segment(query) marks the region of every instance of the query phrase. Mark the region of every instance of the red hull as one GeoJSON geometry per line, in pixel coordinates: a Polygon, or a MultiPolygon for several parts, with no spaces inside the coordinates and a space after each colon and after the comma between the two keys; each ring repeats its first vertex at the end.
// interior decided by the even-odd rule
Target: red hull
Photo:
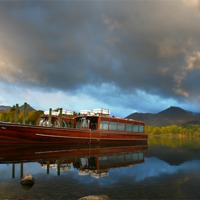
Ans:
{"type": "Polygon", "coordinates": [[[115,168],[131,166],[135,164],[144,163],[144,151],[148,148],[147,145],[135,145],[131,146],[127,145],[116,145],[112,146],[108,145],[78,145],[74,146],[64,145],[51,145],[47,146],[31,145],[19,145],[15,146],[9,145],[4,146],[0,145],[0,162],[1,164],[5,163],[8,164],[12,163],[12,178],[15,178],[16,173],[15,168],[15,164],[20,164],[20,174],[23,178],[24,170],[24,164],[27,162],[39,162],[42,167],[46,169],[46,173],[49,174],[51,169],[57,169],[57,175],[61,175],[60,174],[62,170],[70,170],[72,166],[77,169],[79,175],[90,175],[96,178],[100,178],[109,176],[108,169],[115,168]]]}
{"type": "Polygon", "coordinates": [[[147,145],[136,145],[132,146],[126,145],[118,145],[120,146],[114,145],[115,146],[109,145],[102,145],[98,146],[94,145],[95,146],[87,145],[78,145],[74,146],[58,145],[43,146],[35,145],[10,145],[2,146],[1,144],[0,149],[0,163],[4,163],[8,162],[15,163],[26,162],[45,161],[52,161],[61,160],[70,162],[75,159],[80,158],[95,156],[102,156],[122,153],[135,152],[142,152],[148,149],[147,145]]]}
{"type": "MultiPolygon", "coordinates": [[[[109,144],[111,143],[120,144],[123,142],[133,144],[141,142],[147,145],[148,135],[144,133],[134,133],[115,131],[95,130],[87,129],[65,128],[47,127],[39,126],[23,125],[7,123],[0,123],[0,138],[14,139],[16,141],[13,143],[23,143],[52,144],[64,143],[71,144],[109,144]]],[[[5,140],[4,143],[9,142],[8,140],[5,140]]]]}

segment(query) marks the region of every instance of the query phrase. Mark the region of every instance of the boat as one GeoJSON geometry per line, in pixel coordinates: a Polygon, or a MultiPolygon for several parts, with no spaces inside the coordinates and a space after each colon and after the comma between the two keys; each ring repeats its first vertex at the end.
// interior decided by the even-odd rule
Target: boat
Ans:
{"type": "Polygon", "coordinates": [[[107,115],[109,112],[105,114],[103,112],[101,115],[96,113],[82,114],[79,116],[73,117],[65,117],[61,115],[57,116],[46,115],[41,117],[39,121],[38,125],[32,125],[12,123],[0,122],[0,139],[4,139],[4,144],[9,143],[10,138],[12,140],[11,144],[17,143],[30,144],[34,143],[41,144],[57,144],[61,143],[74,144],[108,144],[113,143],[117,144],[126,143],[134,144],[139,143],[147,143],[148,136],[145,132],[145,124],[144,122],[131,119],[120,118],[107,115]]]}
{"type": "MultiPolygon", "coordinates": [[[[21,165],[20,169],[23,170],[26,163],[35,162],[40,163],[42,168],[46,169],[47,174],[50,173],[50,170],[56,170],[58,175],[60,175],[61,171],[69,171],[72,167],[78,170],[79,176],[90,175],[95,178],[101,178],[109,176],[109,169],[132,166],[132,165],[139,164],[144,162],[144,152],[148,149],[148,145],[93,145],[95,146],[87,145],[70,146],[66,145],[51,145],[47,146],[31,145],[23,145],[15,146],[11,145],[0,146],[0,164],[11,164],[14,168],[12,171],[14,178],[15,174],[15,168],[14,166],[19,164],[21,165]]],[[[21,176],[25,173],[22,171],[21,176]]]]}
{"type": "MultiPolygon", "coordinates": [[[[148,149],[148,145],[126,145],[128,144],[120,145],[94,145],[92,146],[88,144],[86,145],[76,145],[78,146],[70,145],[51,145],[43,146],[35,144],[29,145],[23,144],[21,145],[0,145],[0,164],[10,163],[35,162],[39,161],[40,162],[50,162],[55,164],[57,160],[68,163],[70,163],[75,160],[82,158],[89,158],[92,156],[97,156],[102,157],[110,155],[114,155],[123,154],[131,152],[143,152],[148,149]]],[[[0,138],[0,143],[2,141],[0,138]]]]}

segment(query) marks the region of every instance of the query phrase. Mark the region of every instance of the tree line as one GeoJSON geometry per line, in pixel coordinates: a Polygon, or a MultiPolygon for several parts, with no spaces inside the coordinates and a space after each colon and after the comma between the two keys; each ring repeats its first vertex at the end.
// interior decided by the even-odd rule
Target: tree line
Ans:
{"type": "Polygon", "coordinates": [[[36,125],[38,120],[40,117],[40,116],[44,114],[44,112],[40,110],[38,111],[35,110],[25,113],[22,111],[18,110],[17,111],[15,106],[14,105],[11,109],[5,112],[0,112],[0,121],[6,122],[17,123],[23,123],[23,119],[25,119],[25,123],[27,124],[31,124],[36,125]]]}
{"type": "MultiPolygon", "coordinates": [[[[38,119],[39,121],[40,117],[44,115],[44,111],[40,110],[32,110],[28,112],[26,109],[19,109],[19,108],[16,103],[16,106],[13,106],[12,108],[5,112],[0,112],[0,121],[5,122],[18,123],[22,124],[22,123],[35,125],[38,124],[38,119]]],[[[74,117],[78,115],[80,115],[80,113],[78,113],[74,112],[72,117],[74,117]]],[[[58,108],[53,111],[57,111],[61,109],[60,108],[58,108]]],[[[28,105],[25,102],[24,106],[28,105]]]]}
{"type": "Polygon", "coordinates": [[[5,122],[25,124],[29,124],[36,125],[38,120],[40,117],[40,116],[44,114],[44,112],[40,110],[35,110],[32,108],[26,103],[24,103],[24,105],[20,107],[19,106],[18,104],[15,105],[10,109],[4,112],[0,112],[0,121],[5,122]]]}
{"type": "Polygon", "coordinates": [[[167,135],[176,136],[180,135],[189,136],[196,136],[200,137],[200,125],[188,124],[189,125],[177,126],[179,125],[162,126],[161,127],[155,126],[146,126],[146,133],[148,133],[150,135],[167,135]]]}

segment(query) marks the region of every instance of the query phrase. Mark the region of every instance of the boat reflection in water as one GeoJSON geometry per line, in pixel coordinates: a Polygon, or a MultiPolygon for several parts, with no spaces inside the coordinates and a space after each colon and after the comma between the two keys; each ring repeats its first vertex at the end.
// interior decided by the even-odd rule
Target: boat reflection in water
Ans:
{"type": "Polygon", "coordinates": [[[41,163],[41,167],[46,169],[47,174],[49,174],[51,169],[57,170],[57,175],[59,175],[62,170],[66,171],[71,169],[71,167],[76,168],[78,171],[79,175],[90,175],[96,178],[100,178],[109,176],[108,169],[130,166],[144,162],[144,152],[147,148],[147,144],[142,145],[136,145],[132,146],[128,145],[118,146],[107,146],[94,146],[88,145],[80,146],[61,146],[63,145],[55,146],[43,146],[17,145],[13,146],[5,145],[0,145],[0,164],[12,164],[12,177],[15,177],[15,164],[21,163],[21,178],[23,175],[23,163],[36,162],[41,163]]]}

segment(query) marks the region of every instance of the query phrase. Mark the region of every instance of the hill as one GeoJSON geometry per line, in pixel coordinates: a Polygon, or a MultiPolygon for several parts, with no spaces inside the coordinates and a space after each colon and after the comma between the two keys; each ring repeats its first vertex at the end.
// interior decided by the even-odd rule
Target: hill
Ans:
{"type": "Polygon", "coordinates": [[[10,109],[12,108],[10,106],[6,106],[0,105],[0,112],[4,112],[10,109]]]}
{"type": "MultiPolygon", "coordinates": [[[[10,107],[12,106],[6,106],[0,105],[0,112],[4,112],[8,111],[14,107],[16,106],[10,107]]],[[[34,107],[33,109],[28,103],[26,106],[27,112],[35,111],[34,107]]],[[[22,112],[23,112],[24,108],[24,105],[20,105],[22,106],[19,106],[19,111],[22,112]]]]}
{"type": "MultiPolygon", "coordinates": [[[[8,109],[4,109],[5,110],[4,112],[0,112],[0,121],[6,122],[10,122],[31,124],[36,124],[39,118],[43,113],[44,112],[40,110],[36,110],[33,108],[28,104],[23,104],[25,105],[19,106],[15,105],[11,107],[8,107],[8,109]],[[24,114],[24,106],[26,106],[26,111],[24,116],[24,114]],[[18,110],[17,108],[18,106],[18,110]]],[[[2,107],[4,108],[4,106],[2,107]]]]}
{"type": "MultiPolygon", "coordinates": [[[[33,109],[29,104],[26,104],[26,108],[27,112],[35,111],[34,107],[33,109]]],[[[24,105],[23,105],[19,107],[20,112],[23,112],[24,108],[24,105]]]]}
{"type": "Polygon", "coordinates": [[[192,124],[200,124],[200,114],[198,113],[194,113],[190,112],[178,107],[171,106],[165,110],[162,111],[155,114],[147,113],[133,113],[130,115],[125,118],[140,120],[143,121],[148,125],[155,126],[166,126],[175,124],[178,125],[182,125],[191,123],[192,124]]]}

